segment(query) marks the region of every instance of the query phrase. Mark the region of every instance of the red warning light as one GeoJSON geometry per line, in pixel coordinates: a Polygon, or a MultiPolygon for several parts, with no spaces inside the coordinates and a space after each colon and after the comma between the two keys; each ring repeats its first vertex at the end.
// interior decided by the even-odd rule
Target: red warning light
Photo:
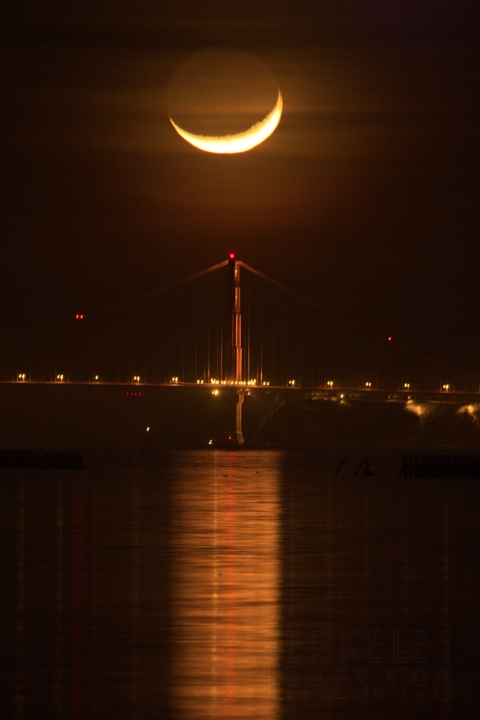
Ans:
{"type": "Polygon", "coordinates": [[[391,342],[392,340],[392,336],[388,336],[388,341],[391,342]]]}
{"type": "Polygon", "coordinates": [[[230,252],[228,255],[228,257],[231,261],[232,260],[236,258],[236,254],[234,252],[230,252]]]}
{"type": "Polygon", "coordinates": [[[83,320],[84,318],[84,314],[82,313],[78,313],[75,315],[75,319],[79,320],[83,320]]]}

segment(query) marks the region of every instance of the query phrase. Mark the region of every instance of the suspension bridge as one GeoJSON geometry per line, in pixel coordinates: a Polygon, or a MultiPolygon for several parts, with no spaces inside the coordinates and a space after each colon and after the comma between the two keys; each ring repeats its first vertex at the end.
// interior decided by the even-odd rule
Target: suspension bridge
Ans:
{"type": "Polygon", "coordinates": [[[227,393],[234,409],[234,437],[242,443],[242,407],[246,397],[268,395],[336,401],[410,404],[414,410],[424,403],[441,402],[476,408],[480,401],[479,378],[399,344],[391,337],[379,337],[336,316],[332,311],[241,261],[231,252],[226,260],[190,276],[116,305],[87,313],[80,308],[70,317],[2,339],[0,346],[0,384],[4,386],[79,386],[120,388],[123,396],[141,398],[148,389],[166,387],[190,393],[206,391],[215,396],[227,393]]]}
{"type": "Polygon", "coordinates": [[[394,338],[375,335],[366,329],[354,327],[344,318],[246,264],[230,253],[228,259],[191,276],[113,306],[86,313],[82,309],[47,326],[36,327],[13,336],[0,338],[0,382],[48,382],[164,384],[187,385],[210,384],[234,384],[260,388],[264,387],[312,389],[333,396],[341,390],[352,390],[380,398],[392,393],[474,393],[479,390],[480,377],[399,344],[394,338]]]}

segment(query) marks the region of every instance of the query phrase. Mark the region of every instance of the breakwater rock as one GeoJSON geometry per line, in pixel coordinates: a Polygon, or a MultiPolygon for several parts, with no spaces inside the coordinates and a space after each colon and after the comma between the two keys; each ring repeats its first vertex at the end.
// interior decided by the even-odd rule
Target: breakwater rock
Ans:
{"type": "Polygon", "coordinates": [[[402,477],[413,478],[442,478],[459,479],[472,478],[480,479],[480,455],[466,455],[459,453],[451,453],[449,454],[436,454],[404,455],[403,462],[399,474],[402,477]]]}
{"type": "Polygon", "coordinates": [[[0,449],[0,468],[23,468],[46,469],[74,469],[76,470],[85,468],[83,454],[79,451],[69,451],[61,450],[57,451],[33,449],[0,449]]]}

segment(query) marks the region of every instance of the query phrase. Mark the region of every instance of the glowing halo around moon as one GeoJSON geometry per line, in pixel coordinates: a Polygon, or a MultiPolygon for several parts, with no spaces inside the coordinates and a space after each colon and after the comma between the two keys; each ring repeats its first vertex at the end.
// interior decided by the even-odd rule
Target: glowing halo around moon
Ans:
{"type": "Polygon", "coordinates": [[[276,104],[268,115],[245,131],[239,133],[216,136],[194,134],[182,128],[169,116],[170,122],[178,134],[185,140],[196,148],[206,152],[224,154],[232,154],[246,152],[261,144],[273,134],[281,119],[283,108],[283,99],[279,88],[276,104]]]}

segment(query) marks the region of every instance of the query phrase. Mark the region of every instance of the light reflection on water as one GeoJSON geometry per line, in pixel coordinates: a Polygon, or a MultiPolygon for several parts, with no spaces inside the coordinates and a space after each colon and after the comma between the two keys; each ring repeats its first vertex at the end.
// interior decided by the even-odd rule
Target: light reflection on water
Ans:
{"type": "Polygon", "coordinates": [[[278,681],[276,677],[279,649],[280,536],[279,519],[279,478],[278,455],[251,453],[244,457],[237,453],[215,453],[213,466],[207,471],[202,464],[192,473],[179,472],[174,483],[173,505],[175,518],[172,547],[173,568],[172,589],[172,626],[176,647],[173,665],[173,703],[182,718],[254,718],[272,720],[278,717],[278,681]]]}
{"type": "Polygon", "coordinates": [[[0,476],[1,622],[0,684],[2,719],[155,720],[264,718],[268,720],[344,720],[396,718],[476,718],[480,639],[477,602],[480,595],[480,481],[399,480],[400,458],[371,458],[377,477],[354,477],[359,457],[349,459],[339,476],[333,475],[341,458],[314,454],[206,451],[177,453],[79,472],[5,471],[0,476]]]}

